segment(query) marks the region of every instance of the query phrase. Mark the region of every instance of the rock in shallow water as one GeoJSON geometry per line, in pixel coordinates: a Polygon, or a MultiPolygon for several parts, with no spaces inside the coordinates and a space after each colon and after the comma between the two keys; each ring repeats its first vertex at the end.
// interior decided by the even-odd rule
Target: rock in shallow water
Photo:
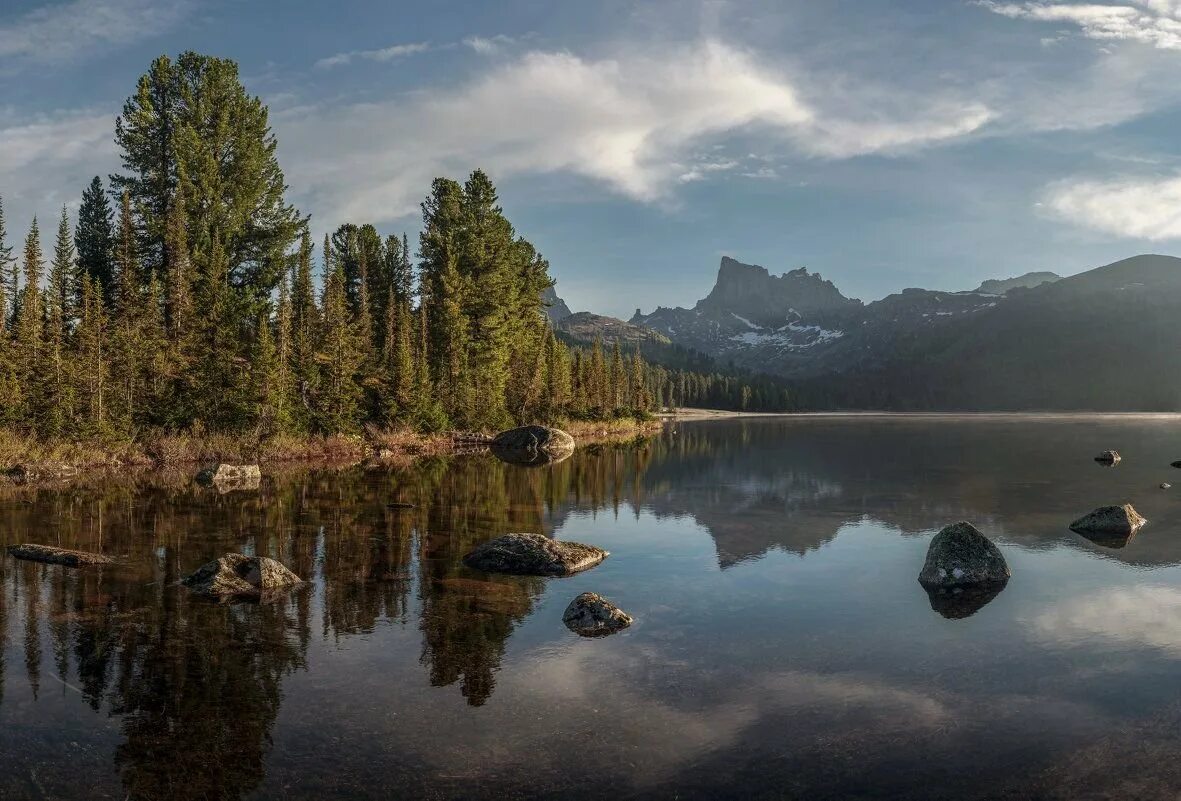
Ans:
{"type": "Polygon", "coordinates": [[[1120,455],[1117,451],[1111,450],[1107,450],[1095,457],[1095,461],[1107,465],[1113,465],[1117,464],[1122,460],[1120,455]]]}
{"type": "Polygon", "coordinates": [[[556,576],[567,575],[591,568],[600,563],[609,553],[603,549],[578,543],[557,541],[539,534],[529,533],[511,533],[480,545],[464,557],[464,562],[468,567],[487,572],[527,575],[543,575],[556,576]]]}
{"type": "Polygon", "coordinates": [[[106,564],[113,563],[113,559],[103,554],[65,549],[52,546],[26,543],[8,546],[7,550],[14,558],[31,561],[75,567],[98,564],[106,564]]]}
{"type": "Polygon", "coordinates": [[[584,592],[573,600],[564,611],[563,620],[569,629],[583,637],[599,637],[608,635],[632,625],[633,618],[606,599],[596,593],[584,592]]]}
{"type": "Polygon", "coordinates": [[[198,481],[207,485],[230,484],[257,484],[261,479],[261,472],[258,465],[232,465],[223,463],[201,471],[197,476],[198,481]]]}
{"type": "Polygon", "coordinates": [[[919,581],[925,588],[947,588],[1006,582],[1011,574],[1003,555],[991,541],[968,522],[960,522],[943,528],[931,541],[923,567],[919,575],[919,581]]]}
{"type": "Polygon", "coordinates": [[[1073,522],[1070,526],[1071,530],[1089,536],[1093,534],[1121,537],[1129,537],[1148,522],[1129,503],[1121,506],[1107,506],[1099,508],[1073,522]]]}
{"type": "Polygon", "coordinates": [[[302,580],[282,564],[270,558],[230,553],[207,563],[181,581],[196,593],[213,597],[228,598],[263,599],[289,587],[301,584],[302,580]]]}
{"type": "Polygon", "coordinates": [[[509,463],[530,466],[549,464],[561,461],[569,457],[576,446],[573,437],[567,433],[558,429],[534,425],[508,430],[497,435],[489,445],[491,451],[498,458],[509,463]]]}

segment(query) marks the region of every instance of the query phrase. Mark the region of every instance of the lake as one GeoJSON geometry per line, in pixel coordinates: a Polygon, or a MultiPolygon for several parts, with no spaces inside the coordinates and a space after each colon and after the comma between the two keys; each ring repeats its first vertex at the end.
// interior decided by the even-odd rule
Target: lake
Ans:
{"type": "Polygon", "coordinates": [[[421,461],[401,468],[269,469],[260,491],[220,493],[194,485],[187,473],[102,478],[64,487],[0,487],[0,542],[47,542],[119,556],[118,565],[72,569],[3,559],[0,593],[0,796],[5,799],[698,798],[838,799],[1177,798],[1181,793],[1181,474],[1181,417],[820,417],[682,422],[643,442],[581,448],[565,463],[533,469],[505,465],[487,454],[421,461]],[[1013,575],[998,596],[936,607],[916,580],[930,539],[940,527],[963,518],[999,544],[1013,575]],[[608,548],[612,556],[593,570],[568,578],[491,577],[465,568],[460,560],[474,545],[510,531],[533,531],[608,548]],[[310,582],[274,603],[219,605],[190,596],[178,579],[227,550],[273,555],[310,582]],[[633,627],[604,639],[580,638],[561,622],[565,605],[587,589],[605,595],[636,618],[633,627]],[[1127,543],[1092,542],[1067,530],[1068,523],[1097,506],[1130,502],[1151,522],[1127,543]],[[1092,460],[1111,447],[1125,458],[1113,469],[1092,460]],[[418,504],[409,511],[387,509],[397,500],[418,504]]]}

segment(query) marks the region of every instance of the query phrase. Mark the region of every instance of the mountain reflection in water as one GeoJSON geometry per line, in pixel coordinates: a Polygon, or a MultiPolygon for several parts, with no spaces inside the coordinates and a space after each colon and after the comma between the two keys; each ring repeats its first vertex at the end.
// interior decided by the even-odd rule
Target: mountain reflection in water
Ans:
{"type": "MultiPolygon", "coordinates": [[[[649,440],[582,448],[563,462],[528,470],[482,455],[426,460],[400,469],[270,470],[258,490],[223,494],[194,485],[186,473],[93,479],[66,487],[0,487],[0,542],[43,542],[120,556],[118,565],[73,570],[6,559],[0,565],[0,745],[11,767],[0,777],[0,797],[171,799],[570,796],[897,798],[1073,797],[1055,788],[1124,787],[1132,780],[1118,763],[1095,775],[1103,753],[1128,753],[1136,737],[1153,753],[1177,756],[1170,686],[1181,664],[1181,597],[1164,586],[1181,578],[1178,503],[1158,486],[1181,451],[1175,419],[873,418],[760,419],[678,425],[649,440]],[[960,518],[972,521],[1004,550],[1014,573],[1005,591],[930,598],[915,581],[931,533],[960,518]],[[508,531],[537,531],[608,547],[613,555],[601,566],[569,580],[485,575],[462,566],[462,557],[476,544],[508,531]],[[282,561],[310,583],[269,604],[212,604],[189,595],[177,582],[198,565],[227,551],[266,554],[282,561]],[[560,610],[583,589],[604,592],[637,618],[633,629],[603,640],[581,640],[564,629],[560,610]],[[1122,549],[1103,548],[1067,530],[1067,523],[1099,504],[1132,502],[1151,523],[1122,549]],[[1125,457],[1118,470],[1095,470],[1094,452],[1116,446],[1125,457]]],[[[1137,786],[1169,798],[1181,785],[1163,760],[1138,765],[1137,786]]]]}

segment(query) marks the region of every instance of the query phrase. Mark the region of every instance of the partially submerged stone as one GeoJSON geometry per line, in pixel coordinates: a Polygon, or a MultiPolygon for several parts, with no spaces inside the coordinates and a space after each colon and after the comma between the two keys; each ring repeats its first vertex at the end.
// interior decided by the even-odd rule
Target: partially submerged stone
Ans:
{"type": "Polygon", "coordinates": [[[1160,489],[1169,489],[1171,488],[1171,484],[1167,482],[1162,482],[1159,486],[1160,489]]]}
{"type": "Polygon", "coordinates": [[[197,476],[197,480],[201,483],[212,486],[223,485],[237,485],[257,487],[261,479],[261,470],[257,464],[243,465],[237,465],[221,463],[201,471],[197,476]]]}
{"type": "Polygon", "coordinates": [[[4,472],[9,479],[16,483],[24,484],[39,481],[48,481],[76,477],[79,473],[78,467],[59,463],[29,463],[16,465],[4,472]]]}
{"type": "Polygon", "coordinates": [[[584,592],[578,596],[569,604],[564,613],[563,620],[570,630],[584,637],[599,637],[606,636],[628,627],[632,624],[633,618],[606,599],[596,593],[584,592]]]}
{"type": "Polygon", "coordinates": [[[97,553],[66,549],[53,546],[26,543],[8,546],[7,550],[14,558],[31,561],[75,567],[100,564],[109,564],[116,561],[110,557],[97,553]]]}
{"type": "Polygon", "coordinates": [[[1117,451],[1111,450],[1107,450],[1095,457],[1095,461],[1105,465],[1113,465],[1118,464],[1121,460],[1121,456],[1117,451]]]}
{"type": "Polygon", "coordinates": [[[556,463],[569,457],[574,452],[575,442],[571,435],[558,429],[543,426],[531,425],[508,430],[497,435],[489,444],[490,449],[495,456],[503,461],[524,466],[532,466],[556,463]]]}
{"type": "Polygon", "coordinates": [[[403,502],[391,502],[386,504],[386,508],[392,510],[408,510],[416,508],[415,503],[403,502]]]}
{"type": "Polygon", "coordinates": [[[251,556],[235,553],[228,553],[203,565],[190,575],[182,580],[183,584],[198,594],[220,598],[266,599],[280,591],[302,583],[301,579],[278,561],[265,557],[251,556]]]}
{"type": "Polygon", "coordinates": [[[1003,555],[993,543],[968,522],[959,522],[943,528],[931,541],[923,567],[919,575],[919,582],[926,588],[944,588],[1006,582],[1011,574],[1003,555]]]}
{"type": "Polygon", "coordinates": [[[556,541],[540,534],[528,533],[511,533],[480,545],[464,557],[464,562],[468,567],[487,572],[527,575],[539,575],[556,576],[568,575],[588,569],[600,563],[609,553],[603,549],[579,543],[556,541]]]}
{"type": "Polygon", "coordinates": [[[1139,529],[1149,522],[1135,511],[1129,503],[1121,506],[1107,506],[1099,508],[1073,522],[1070,526],[1071,530],[1103,546],[1114,548],[1123,547],[1139,529]]]}

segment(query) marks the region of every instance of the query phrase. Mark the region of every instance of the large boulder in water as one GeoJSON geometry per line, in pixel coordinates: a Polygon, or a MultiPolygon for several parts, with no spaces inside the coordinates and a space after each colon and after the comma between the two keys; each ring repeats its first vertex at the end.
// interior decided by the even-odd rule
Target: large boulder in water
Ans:
{"type": "Polygon", "coordinates": [[[285,589],[302,583],[301,579],[282,564],[270,558],[232,553],[228,553],[206,564],[181,581],[197,594],[220,598],[264,599],[272,596],[285,589]]]}
{"type": "Polygon", "coordinates": [[[541,465],[562,461],[571,455],[575,447],[575,442],[572,436],[562,430],[543,426],[531,425],[508,430],[497,435],[489,444],[491,452],[503,461],[526,466],[541,465]]]}
{"type": "Polygon", "coordinates": [[[1101,545],[1108,547],[1122,547],[1143,526],[1148,522],[1129,503],[1121,506],[1116,505],[1101,507],[1078,519],[1070,525],[1070,529],[1101,545]]]}
{"type": "Polygon", "coordinates": [[[633,618],[606,599],[596,593],[584,592],[575,598],[567,607],[563,616],[563,621],[571,631],[585,637],[603,637],[632,625],[633,618]]]}
{"type": "Polygon", "coordinates": [[[197,476],[197,481],[208,486],[250,486],[257,487],[261,479],[261,471],[257,464],[237,465],[221,463],[201,471],[197,476]]]}
{"type": "Polygon", "coordinates": [[[1113,466],[1119,463],[1122,458],[1118,452],[1113,450],[1107,450],[1095,457],[1095,461],[1106,466],[1113,466]]]}
{"type": "Polygon", "coordinates": [[[609,553],[603,549],[579,543],[556,541],[540,534],[528,533],[511,533],[480,545],[464,557],[464,562],[468,567],[486,572],[526,575],[564,576],[582,571],[598,565],[609,553]]]}
{"type": "Polygon", "coordinates": [[[960,587],[1007,582],[1011,574],[1003,555],[993,543],[968,522],[959,522],[943,528],[932,540],[929,546],[925,562],[919,576],[919,581],[926,589],[960,587]]]}

